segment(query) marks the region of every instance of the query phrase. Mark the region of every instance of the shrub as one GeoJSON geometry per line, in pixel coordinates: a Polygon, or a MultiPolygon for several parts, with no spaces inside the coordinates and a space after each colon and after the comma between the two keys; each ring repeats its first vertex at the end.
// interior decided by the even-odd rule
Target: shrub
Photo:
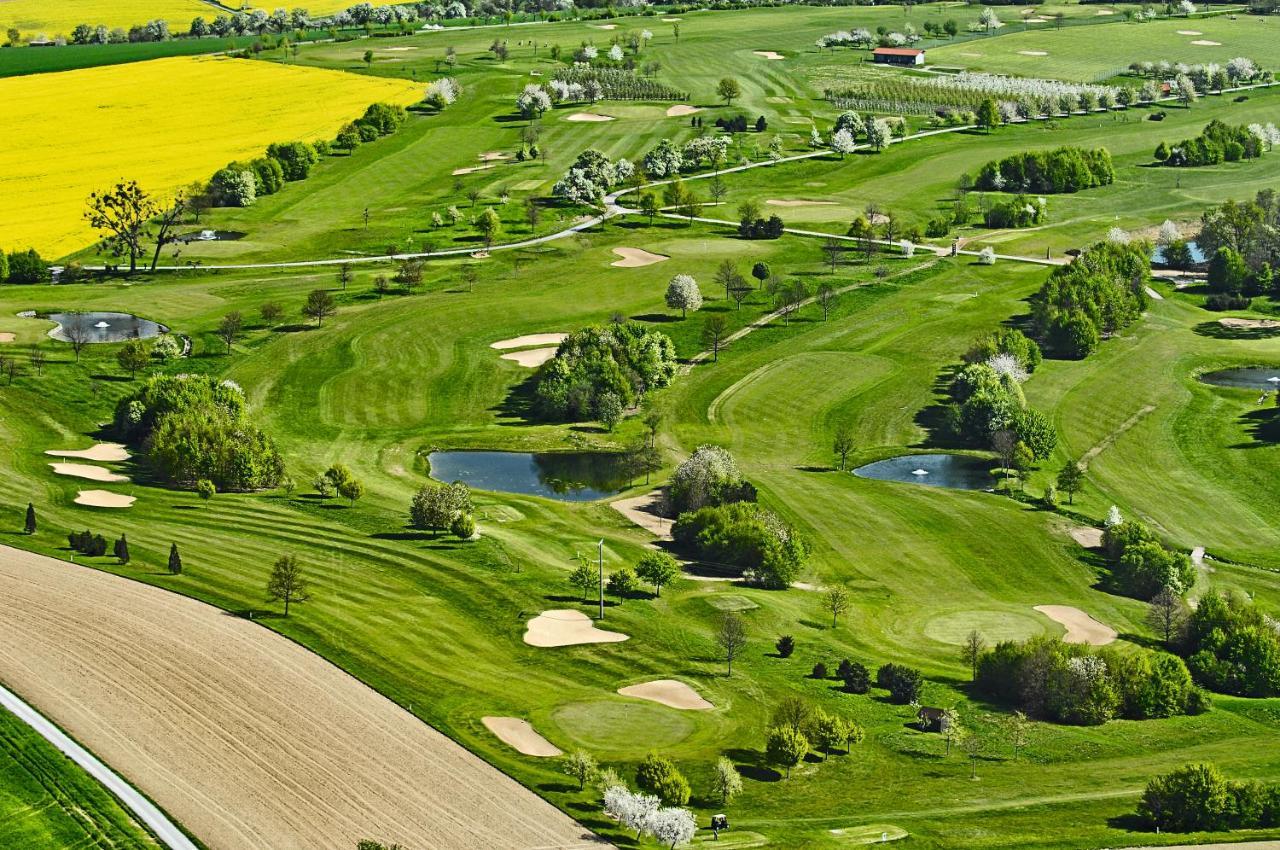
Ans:
{"type": "Polygon", "coordinates": [[[49,265],[34,248],[30,248],[23,251],[16,251],[9,253],[7,257],[8,271],[7,282],[18,284],[27,284],[48,282],[49,276],[49,265]]]}
{"type": "Polygon", "coordinates": [[[1136,521],[1128,520],[1106,528],[1103,535],[1103,546],[1112,571],[1112,578],[1120,591],[1144,599],[1150,599],[1166,588],[1179,595],[1190,589],[1195,580],[1195,570],[1187,555],[1166,550],[1146,526],[1136,521]]]}
{"type": "Polygon", "coordinates": [[[984,222],[987,227],[1000,229],[1029,227],[1040,224],[1045,220],[1046,208],[1041,199],[1033,202],[1024,195],[1019,195],[1012,199],[990,205],[984,216],[984,222]]]}
{"type": "Polygon", "coordinates": [[[892,701],[898,704],[908,704],[918,700],[922,684],[922,676],[920,671],[897,664],[889,663],[878,668],[876,680],[877,686],[889,691],[892,701]]]}
{"type": "Polygon", "coordinates": [[[1247,697],[1280,696],[1280,638],[1273,621],[1240,597],[1210,592],[1204,596],[1189,617],[1182,649],[1192,674],[1198,682],[1216,691],[1247,697]]]}
{"type": "Polygon", "coordinates": [[[814,664],[811,673],[811,678],[821,680],[825,680],[828,676],[828,670],[825,663],[819,662],[814,664]]]}
{"type": "Polygon", "coordinates": [[[1224,161],[1234,161],[1257,158],[1263,153],[1262,140],[1246,126],[1230,126],[1216,119],[1205,126],[1199,136],[1181,141],[1171,146],[1163,144],[1168,154],[1162,161],[1158,155],[1161,149],[1157,148],[1157,159],[1167,166],[1180,167],[1192,167],[1218,164],[1224,161]]]}
{"type": "Polygon", "coordinates": [[[1164,775],[1153,778],[1148,784],[1138,805],[1139,816],[1151,827],[1176,832],[1207,831],[1223,830],[1229,827],[1232,796],[1228,783],[1216,767],[1206,764],[1184,766],[1164,775]]]}
{"type": "Polygon", "coordinates": [[[864,694],[870,691],[870,672],[866,666],[860,663],[848,663],[848,667],[842,670],[840,677],[843,681],[845,690],[855,694],[864,694]]]}
{"type": "Polygon", "coordinates": [[[788,587],[798,574],[808,554],[808,547],[795,531],[775,514],[753,503],[738,502],[724,505],[702,507],[697,511],[682,513],[672,528],[675,544],[705,560],[741,568],[743,577],[751,582],[767,588],[780,589],[788,587]]]}
{"type": "Polygon", "coordinates": [[[674,806],[681,806],[687,804],[690,796],[690,787],[687,781],[670,760],[655,753],[649,753],[637,768],[636,783],[641,790],[659,797],[664,803],[674,806]]]}
{"type": "Polygon", "coordinates": [[[626,407],[632,407],[647,391],[667,386],[674,377],[676,369],[674,346],[669,337],[633,322],[589,327],[572,334],[561,343],[555,356],[540,368],[534,393],[534,409],[544,418],[562,421],[580,421],[597,416],[600,399],[610,392],[626,407]]]}
{"type": "MultiPolygon", "coordinates": [[[[272,143],[267,150],[267,157],[271,160],[278,162],[286,181],[296,181],[305,179],[314,165],[318,162],[319,158],[313,146],[302,142],[272,143]]],[[[376,139],[377,131],[375,127],[374,135],[376,139]]]]}
{"type": "Polygon", "coordinates": [[[778,655],[783,658],[788,658],[793,654],[795,645],[794,640],[791,635],[784,635],[779,638],[775,645],[778,655]]]}
{"type": "Polygon", "coordinates": [[[456,537],[463,540],[469,540],[475,535],[476,529],[476,525],[473,516],[469,513],[459,513],[453,520],[450,526],[450,533],[456,537]]]}

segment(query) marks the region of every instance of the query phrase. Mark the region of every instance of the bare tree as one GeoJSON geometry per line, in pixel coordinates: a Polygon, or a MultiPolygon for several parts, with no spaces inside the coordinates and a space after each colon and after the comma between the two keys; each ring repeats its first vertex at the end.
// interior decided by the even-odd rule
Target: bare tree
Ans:
{"type": "Polygon", "coordinates": [[[353,270],[350,263],[342,263],[339,267],[337,278],[342,287],[343,292],[347,289],[348,284],[353,281],[353,270]]]}
{"type": "Polygon", "coordinates": [[[831,587],[824,597],[824,608],[832,614],[832,629],[836,628],[839,616],[848,610],[850,600],[848,592],[845,588],[838,586],[831,587]]]}
{"type": "Polygon", "coordinates": [[[741,619],[736,613],[725,613],[716,636],[717,642],[724,652],[728,667],[728,676],[732,676],[732,663],[734,659],[746,643],[746,632],[745,627],[741,619]]]}
{"type": "Polygon", "coordinates": [[[243,328],[243,320],[239,311],[232,311],[224,316],[220,321],[216,331],[218,337],[227,345],[227,355],[231,353],[233,345],[243,328]]]}
{"type": "Polygon", "coordinates": [[[1165,587],[1150,600],[1146,617],[1148,624],[1163,637],[1166,646],[1172,644],[1174,637],[1179,634],[1186,619],[1186,606],[1182,598],[1171,589],[1165,587]]]}
{"type": "Polygon", "coordinates": [[[854,447],[854,441],[851,429],[847,422],[837,424],[833,441],[833,451],[838,459],[838,469],[842,471],[846,470],[849,455],[854,447]]]}
{"type": "Polygon", "coordinates": [[[1031,725],[1026,715],[1021,711],[1016,710],[1004,720],[1004,726],[1010,742],[1014,750],[1014,756],[1015,762],[1019,757],[1020,752],[1026,745],[1031,725]]]}
{"type": "Polygon", "coordinates": [[[102,246],[117,256],[128,255],[131,273],[136,271],[138,258],[142,251],[142,243],[145,236],[147,223],[157,213],[155,203],[136,181],[122,181],[109,191],[90,193],[84,218],[94,228],[103,233],[102,246]]]}
{"type": "Polygon", "coordinates": [[[1008,485],[1009,472],[1013,465],[1018,440],[1016,435],[1012,430],[1002,429],[995,432],[992,436],[992,446],[999,458],[1005,478],[1006,486],[1008,485]]]}
{"type": "Polygon", "coordinates": [[[840,259],[843,253],[844,248],[839,241],[833,238],[828,238],[823,244],[822,248],[826,256],[831,269],[831,273],[834,274],[840,259]]]}
{"type": "Polygon", "coordinates": [[[36,372],[38,376],[42,374],[43,368],[47,361],[47,356],[44,350],[38,344],[31,347],[29,355],[29,362],[36,372]]]}
{"type": "Polygon", "coordinates": [[[974,730],[969,728],[964,735],[962,742],[971,763],[971,779],[977,779],[976,768],[977,761],[982,755],[985,749],[985,740],[974,730]]]}
{"type": "Polygon", "coordinates": [[[824,321],[828,319],[835,302],[835,290],[830,284],[824,283],[818,286],[816,294],[816,300],[822,312],[824,321]]]}
{"type": "Polygon", "coordinates": [[[83,313],[79,311],[73,311],[69,315],[67,320],[62,329],[64,336],[73,349],[76,364],[78,363],[81,351],[88,343],[92,334],[83,313]]]}
{"type": "Polygon", "coordinates": [[[172,234],[173,227],[180,222],[190,203],[185,190],[177,193],[168,206],[160,210],[156,220],[157,227],[155,234],[156,243],[150,267],[151,271],[155,270],[158,264],[159,256],[165,245],[175,242],[178,238],[172,234]]]}
{"type": "Polygon", "coordinates": [[[970,631],[961,647],[960,657],[963,662],[970,666],[972,679],[976,681],[977,664],[986,646],[986,642],[982,635],[975,629],[970,631]]]}
{"type": "Polygon", "coordinates": [[[724,316],[717,314],[712,314],[705,319],[702,334],[702,342],[709,346],[713,354],[713,362],[718,362],[718,352],[722,348],[728,327],[728,323],[724,316]]]}

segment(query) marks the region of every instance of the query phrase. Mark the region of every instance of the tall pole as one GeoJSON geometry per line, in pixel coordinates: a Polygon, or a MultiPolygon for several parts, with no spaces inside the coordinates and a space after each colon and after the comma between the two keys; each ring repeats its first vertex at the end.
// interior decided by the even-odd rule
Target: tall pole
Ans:
{"type": "Polygon", "coordinates": [[[603,570],[603,538],[598,543],[598,559],[599,581],[599,618],[603,619],[605,615],[604,579],[603,570]]]}

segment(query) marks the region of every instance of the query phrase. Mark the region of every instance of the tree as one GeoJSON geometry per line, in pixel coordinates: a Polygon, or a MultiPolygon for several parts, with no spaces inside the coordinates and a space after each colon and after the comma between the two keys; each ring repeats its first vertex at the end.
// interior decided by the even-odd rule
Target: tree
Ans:
{"type": "Polygon", "coordinates": [[[840,155],[841,160],[846,154],[853,153],[856,149],[856,145],[854,137],[852,133],[849,129],[841,128],[832,134],[830,142],[830,147],[832,151],[840,155]]]}
{"type": "Polygon", "coordinates": [[[176,542],[171,544],[171,548],[168,558],[168,570],[171,575],[177,575],[181,574],[183,569],[181,557],[176,542]]]}
{"type": "Polygon", "coordinates": [[[825,761],[832,750],[838,748],[846,742],[846,734],[845,723],[842,718],[819,711],[811,723],[814,738],[814,742],[823,754],[823,761],[825,761]]]}
{"type": "Polygon", "coordinates": [[[201,479],[196,482],[195,490],[197,494],[203,501],[208,502],[216,493],[216,485],[210,479],[201,479]]]}
{"type": "Polygon", "coordinates": [[[668,307],[682,310],[682,318],[687,316],[689,310],[697,311],[702,307],[703,299],[696,280],[688,274],[676,274],[670,281],[666,291],[665,300],[668,307]]]}
{"type": "Polygon", "coordinates": [[[1232,798],[1228,783],[1217,768],[1210,764],[1188,765],[1150,780],[1138,805],[1138,815],[1151,826],[1160,829],[1179,832],[1220,830],[1227,828],[1231,814],[1232,798]]]}
{"type": "Polygon", "coordinates": [[[945,709],[939,722],[946,746],[946,756],[950,755],[952,745],[962,740],[966,734],[959,713],[954,709],[945,709]]]}
{"type": "Polygon", "coordinates": [[[624,568],[609,575],[607,582],[607,590],[617,598],[621,605],[626,597],[635,591],[637,584],[636,575],[628,568],[624,568]]]}
{"type": "Polygon", "coordinates": [[[461,540],[470,540],[476,535],[476,524],[473,516],[469,513],[460,513],[455,516],[450,525],[450,533],[454,536],[461,540]]]}
{"type": "Polygon", "coordinates": [[[150,353],[147,345],[141,339],[131,339],[126,342],[122,348],[117,351],[117,362],[121,369],[129,373],[131,379],[136,376],[137,372],[146,368],[150,361],[150,353]]]}
{"type": "Polygon", "coordinates": [[[854,441],[851,427],[846,421],[837,424],[833,440],[833,451],[838,460],[838,469],[844,472],[848,463],[848,457],[854,448],[854,441]]]}
{"type": "Polygon", "coordinates": [[[635,572],[638,578],[652,585],[655,589],[655,595],[660,596],[662,586],[675,581],[681,574],[678,562],[670,555],[664,552],[649,552],[642,556],[637,564],[635,572]]]}
{"type": "Polygon", "coordinates": [[[233,311],[223,316],[216,329],[217,336],[226,344],[227,354],[231,353],[233,345],[243,328],[243,320],[239,311],[233,311]]]}
{"type": "Polygon", "coordinates": [[[801,731],[793,726],[786,725],[775,727],[769,730],[766,743],[766,755],[770,763],[784,766],[788,779],[792,768],[800,764],[808,753],[810,748],[809,741],[801,731]]]}
{"type": "Polygon", "coordinates": [[[679,807],[664,807],[656,810],[645,821],[645,830],[662,844],[672,850],[678,845],[687,843],[693,839],[697,832],[697,825],[693,814],[687,809],[679,807]]]}
{"type": "Polygon", "coordinates": [[[1075,494],[1083,490],[1083,469],[1078,461],[1070,460],[1059,472],[1056,479],[1056,486],[1058,491],[1068,493],[1069,504],[1073,504],[1073,498],[1075,494]]]}
{"type": "Polygon", "coordinates": [[[284,601],[284,616],[288,617],[290,604],[309,601],[308,582],[302,577],[300,565],[293,555],[281,555],[274,564],[268,580],[266,597],[268,602],[284,601]]]}
{"type": "Polygon", "coordinates": [[[37,516],[33,503],[29,503],[26,510],[25,517],[24,530],[27,535],[34,535],[37,530],[37,516]]]}
{"type": "Polygon", "coordinates": [[[971,667],[971,678],[976,682],[978,663],[986,647],[986,642],[982,635],[975,629],[970,631],[960,649],[961,661],[971,667]]]}
{"type": "Polygon", "coordinates": [[[728,320],[722,315],[716,314],[707,317],[704,323],[702,333],[702,342],[710,347],[713,354],[713,362],[718,362],[718,352],[722,348],[728,327],[728,320]]]}
{"type": "Polygon", "coordinates": [[[410,521],[414,528],[432,530],[433,536],[438,536],[439,531],[448,528],[458,513],[472,513],[472,505],[469,488],[463,482],[454,482],[448,485],[426,485],[415,494],[410,507],[410,521]]]}
{"type": "Polygon", "coordinates": [[[839,677],[842,681],[845,691],[856,694],[866,694],[870,689],[870,672],[865,665],[858,662],[850,662],[846,659],[840,664],[839,677]]]}
{"type": "Polygon", "coordinates": [[[352,282],[354,277],[352,263],[340,263],[337,275],[337,281],[341,286],[342,290],[346,291],[348,285],[352,282]]]}
{"type": "Polygon", "coordinates": [[[136,271],[138,258],[142,251],[142,242],[146,235],[147,222],[158,212],[154,200],[134,181],[122,181],[110,190],[90,193],[84,217],[91,227],[103,232],[103,247],[117,257],[128,255],[131,273],[136,271]]]}
{"type": "Polygon", "coordinates": [[[742,620],[737,614],[730,612],[725,614],[721,620],[716,636],[717,642],[723,651],[727,662],[727,675],[731,677],[733,660],[746,644],[746,631],[742,620]]]}
{"type": "Polygon", "coordinates": [[[1021,710],[1016,710],[1005,718],[1004,727],[1010,743],[1013,748],[1015,762],[1019,757],[1020,752],[1026,745],[1031,723],[1021,710]]]}
{"type": "Polygon", "coordinates": [[[741,89],[740,85],[736,79],[727,77],[721,79],[717,85],[717,93],[720,98],[725,101],[726,105],[731,106],[733,100],[741,95],[741,89]]]}
{"type": "Polygon", "coordinates": [[[742,791],[743,786],[741,777],[731,760],[724,756],[719,756],[713,771],[712,785],[713,793],[719,796],[722,806],[727,804],[731,799],[742,791]]]}
{"type": "Polygon", "coordinates": [[[653,193],[647,192],[640,195],[639,209],[640,213],[649,219],[650,226],[652,226],[654,218],[660,213],[660,206],[657,198],[653,193]]]}
{"type": "Polygon", "coordinates": [[[176,238],[172,233],[174,226],[179,223],[189,206],[194,207],[185,189],[176,193],[168,205],[160,209],[156,217],[155,246],[150,266],[153,272],[157,267],[160,254],[165,245],[175,242],[176,238]]]}
{"type": "Polygon", "coordinates": [[[985,748],[985,740],[979,733],[971,729],[964,734],[961,742],[970,760],[971,766],[971,779],[977,779],[976,769],[977,761],[983,753],[985,748]]]}
{"type": "Polygon", "coordinates": [[[568,577],[569,583],[580,591],[580,598],[585,600],[590,593],[598,587],[598,572],[584,562],[574,569],[568,577]]]}
{"type": "Polygon", "coordinates": [[[328,290],[318,289],[309,293],[302,309],[303,315],[316,321],[318,327],[322,325],[324,319],[335,314],[336,310],[335,299],[328,290]]]}
{"type": "Polygon", "coordinates": [[[636,784],[641,790],[657,796],[664,803],[680,806],[688,802],[690,795],[690,786],[685,778],[668,758],[649,752],[637,769],[636,784]]]}
{"type": "Polygon", "coordinates": [[[622,419],[624,414],[623,404],[617,393],[611,391],[607,391],[600,394],[596,401],[595,418],[611,432],[622,419]]]}
{"type": "Polygon", "coordinates": [[[1181,596],[1170,587],[1165,586],[1149,601],[1146,618],[1149,625],[1162,636],[1166,646],[1171,646],[1186,620],[1186,606],[1181,596]]]}
{"type": "Polygon", "coordinates": [[[113,545],[113,554],[122,565],[130,562],[130,554],[126,535],[122,533],[119,539],[116,540],[113,545]]]}
{"type": "Polygon", "coordinates": [[[502,228],[501,220],[492,207],[487,207],[477,219],[476,226],[486,248],[490,247],[502,228]]]}
{"type": "Polygon", "coordinates": [[[989,133],[994,128],[999,126],[1001,122],[999,107],[994,98],[987,97],[980,103],[976,113],[976,123],[978,127],[989,133]]]}
{"type": "Polygon", "coordinates": [[[780,658],[788,658],[793,654],[795,646],[794,638],[790,635],[782,635],[775,643],[775,648],[780,658]]]}
{"type": "Polygon", "coordinates": [[[824,282],[818,286],[816,293],[816,301],[822,312],[824,321],[829,318],[830,312],[834,306],[836,293],[833,287],[828,283],[824,282]]]}
{"type": "Polygon", "coordinates": [[[824,597],[824,607],[832,616],[832,629],[836,628],[839,616],[848,610],[850,601],[848,591],[844,588],[837,585],[828,590],[824,597]]]}
{"type": "Polygon", "coordinates": [[[35,370],[38,375],[42,375],[43,368],[47,361],[47,356],[45,351],[39,344],[35,344],[29,349],[28,362],[35,370]]]}
{"type": "Polygon", "coordinates": [[[283,309],[278,303],[269,301],[262,304],[260,308],[260,315],[264,325],[270,328],[275,326],[282,318],[284,313],[283,309]]]}
{"type": "Polygon", "coordinates": [[[576,750],[565,757],[562,766],[564,774],[579,780],[579,791],[584,789],[586,783],[594,779],[599,770],[598,764],[593,756],[583,750],[576,750]]]}
{"type": "Polygon", "coordinates": [[[343,498],[347,499],[351,507],[363,496],[365,491],[364,485],[358,480],[354,478],[347,478],[337,484],[336,489],[337,494],[343,498]]]}

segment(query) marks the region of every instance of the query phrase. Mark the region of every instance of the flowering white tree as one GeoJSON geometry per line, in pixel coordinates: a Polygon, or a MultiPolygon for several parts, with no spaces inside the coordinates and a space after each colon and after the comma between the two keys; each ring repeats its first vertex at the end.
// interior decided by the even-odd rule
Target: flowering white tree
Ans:
{"type": "Polygon", "coordinates": [[[453,78],[440,78],[430,83],[426,88],[425,99],[429,102],[441,107],[454,103],[460,92],[460,87],[453,78]]]}
{"type": "Polygon", "coordinates": [[[1183,15],[1188,17],[1197,11],[1196,5],[1190,0],[1182,0],[1179,4],[1179,9],[1183,15]]]}
{"type": "Polygon", "coordinates": [[[598,56],[598,49],[593,45],[585,45],[578,51],[578,58],[582,61],[588,62],[597,58],[598,56]]]}
{"type": "Polygon", "coordinates": [[[642,160],[642,167],[647,174],[655,178],[661,178],[678,175],[683,167],[683,154],[669,139],[662,139],[654,149],[645,154],[642,160]]]}
{"type": "Polygon", "coordinates": [[[1007,375],[1017,382],[1022,383],[1026,381],[1028,377],[1026,370],[1016,356],[1006,353],[1000,353],[988,359],[986,365],[999,375],[1007,375]]]}
{"type": "Polygon", "coordinates": [[[1237,57],[1228,61],[1226,68],[1228,76],[1232,81],[1239,82],[1252,80],[1258,73],[1257,67],[1253,61],[1246,57],[1237,57]]]}
{"type": "Polygon", "coordinates": [[[621,62],[625,56],[622,47],[618,43],[611,46],[608,52],[608,58],[614,62],[621,62]]]}
{"type": "Polygon", "coordinates": [[[832,151],[839,154],[842,158],[848,153],[854,152],[856,145],[853,136],[849,130],[845,129],[841,129],[834,132],[831,137],[830,143],[830,147],[832,151]]]}
{"type": "Polygon", "coordinates": [[[671,280],[666,291],[665,302],[669,308],[682,310],[682,317],[687,316],[688,310],[696,311],[700,309],[703,303],[703,298],[695,278],[687,274],[677,274],[671,280]]]}
{"type": "Polygon", "coordinates": [[[910,258],[914,256],[915,246],[911,240],[905,239],[900,241],[899,245],[905,258],[910,258]]]}
{"type": "Polygon", "coordinates": [[[606,814],[612,817],[625,827],[635,831],[637,837],[646,830],[652,817],[659,807],[660,803],[659,797],[635,793],[620,785],[615,785],[605,790],[603,810],[606,814]]]}
{"type": "Polygon", "coordinates": [[[540,116],[552,107],[551,97],[546,90],[536,84],[527,84],[516,98],[516,108],[524,117],[532,119],[540,116]]]}
{"type": "Polygon", "coordinates": [[[1157,240],[1157,244],[1161,246],[1167,246],[1181,238],[1180,232],[1176,224],[1170,220],[1166,220],[1161,225],[1158,232],[1157,240]]]}
{"type": "Polygon", "coordinates": [[[892,140],[892,128],[887,120],[882,118],[873,118],[868,116],[865,122],[864,129],[869,144],[874,150],[879,151],[890,144],[892,140]]]}
{"type": "Polygon", "coordinates": [[[1116,226],[1109,229],[1106,236],[1106,240],[1111,243],[1122,245],[1128,244],[1131,240],[1129,233],[1121,227],[1116,226]]]}
{"type": "Polygon", "coordinates": [[[676,807],[665,807],[659,809],[648,818],[647,831],[657,840],[672,850],[678,845],[690,842],[696,833],[696,823],[693,815],[688,809],[676,807]]]}
{"type": "Polygon", "coordinates": [[[640,37],[642,41],[646,44],[653,38],[653,33],[649,30],[646,29],[641,32],[640,37]]]}
{"type": "Polygon", "coordinates": [[[989,7],[984,7],[979,19],[979,23],[989,32],[1002,26],[1003,25],[995,11],[989,7]]]}
{"type": "Polygon", "coordinates": [[[816,149],[823,147],[823,141],[821,135],[816,126],[812,126],[809,141],[810,147],[816,149]]]}
{"type": "Polygon", "coordinates": [[[980,250],[978,256],[978,263],[984,265],[994,265],[996,261],[995,249],[989,246],[980,250]]]}
{"type": "Polygon", "coordinates": [[[1107,528],[1112,528],[1121,524],[1124,520],[1118,506],[1112,505],[1109,509],[1106,517],[1104,523],[1107,528]]]}

